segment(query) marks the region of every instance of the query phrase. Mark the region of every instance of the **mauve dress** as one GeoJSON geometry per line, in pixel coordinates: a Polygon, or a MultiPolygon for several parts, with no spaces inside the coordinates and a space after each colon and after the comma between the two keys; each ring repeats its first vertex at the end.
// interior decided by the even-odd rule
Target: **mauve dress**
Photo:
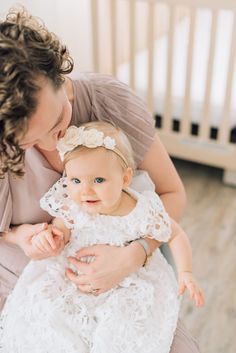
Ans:
{"type": "MultiPolygon", "coordinates": [[[[110,76],[101,74],[87,73],[77,75],[76,80],[72,80],[74,92],[74,96],[71,125],[80,125],[85,122],[99,120],[111,121],[115,123],[123,129],[129,138],[133,148],[137,165],[141,162],[153,141],[155,132],[154,121],[151,115],[147,110],[145,105],[139,97],[138,98],[129,87],[110,76]]],[[[10,225],[17,225],[27,223],[31,224],[45,222],[50,222],[51,216],[42,210],[39,205],[39,200],[44,194],[62,175],[55,171],[44,157],[34,148],[31,148],[26,151],[25,160],[25,177],[19,180],[8,174],[0,182],[0,232],[8,229],[10,225]]],[[[16,283],[18,277],[29,260],[19,248],[0,239],[0,311],[3,306],[7,296],[16,283]]],[[[198,353],[199,351],[195,342],[179,321],[172,346],[171,353],[198,353]]]]}

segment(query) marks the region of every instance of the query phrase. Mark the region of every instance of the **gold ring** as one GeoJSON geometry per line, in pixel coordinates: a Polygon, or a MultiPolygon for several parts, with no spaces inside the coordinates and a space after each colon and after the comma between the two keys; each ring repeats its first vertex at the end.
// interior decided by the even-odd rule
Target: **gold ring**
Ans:
{"type": "Polygon", "coordinates": [[[92,289],[91,293],[94,295],[96,295],[98,293],[99,289],[92,289]]]}
{"type": "Polygon", "coordinates": [[[89,293],[90,293],[94,295],[98,293],[99,289],[94,289],[91,284],[92,283],[89,283],[90,289],[89,293]]]}

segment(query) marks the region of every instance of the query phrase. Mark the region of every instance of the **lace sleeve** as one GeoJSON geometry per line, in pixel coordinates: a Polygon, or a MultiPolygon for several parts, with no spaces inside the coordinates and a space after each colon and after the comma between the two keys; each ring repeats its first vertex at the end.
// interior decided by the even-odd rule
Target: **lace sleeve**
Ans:
{"type": "Polygon", "coordinates": [[[142,236],[147,236],[162,242],[166,242],[170,239],[171,233],[171,224],[170,219],[167,213],[164,208],[163,204],[159,196],[154,192],[146,191],[142,194],[147,198],[148,204],[147,202],[148,208],[148,212],[146,212],[146,217],[142,231],[142,236]]]}
{"type": "Polygon", "coordinates": [[[62,219],[65,224],[69,229],[73,228],[73,218],[71,213],[74,205],[72,201],[68,198],[67,189],[67,182],[65,177],[60,178],[40,200],[40,204],[41,208],[48,212],[48,213],[54,217],[62,219]]]}

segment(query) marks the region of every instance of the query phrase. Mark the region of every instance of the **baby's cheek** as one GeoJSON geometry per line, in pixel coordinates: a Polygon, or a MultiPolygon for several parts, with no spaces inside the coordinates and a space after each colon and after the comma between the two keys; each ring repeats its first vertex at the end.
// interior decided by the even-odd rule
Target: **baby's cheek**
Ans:
{"type": "Polygon", "coordinates": [[[70,199],[77,203],[80,203],[80,196],[78,192],[73,190],[71,190],[70,194],[68,191],[68,195],[70,199]]]}
{"type": "Polygon", "coordinates": [[[70,199],[74,200],[75,196],[75,194],[73,190],[73,187],[69,186],[68,185],[66,192],[67,190],[67,193],[70,199]]]}

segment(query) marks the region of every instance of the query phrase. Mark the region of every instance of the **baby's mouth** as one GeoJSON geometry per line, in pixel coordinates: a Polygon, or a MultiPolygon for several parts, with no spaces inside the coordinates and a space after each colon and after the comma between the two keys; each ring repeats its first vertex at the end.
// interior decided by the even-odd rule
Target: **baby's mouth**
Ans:
{"type": "Polygon", "coordinates": [[[94,204],[99,202],[101,200],[86,200],[85,202],[90,204],[94,204]]]}

